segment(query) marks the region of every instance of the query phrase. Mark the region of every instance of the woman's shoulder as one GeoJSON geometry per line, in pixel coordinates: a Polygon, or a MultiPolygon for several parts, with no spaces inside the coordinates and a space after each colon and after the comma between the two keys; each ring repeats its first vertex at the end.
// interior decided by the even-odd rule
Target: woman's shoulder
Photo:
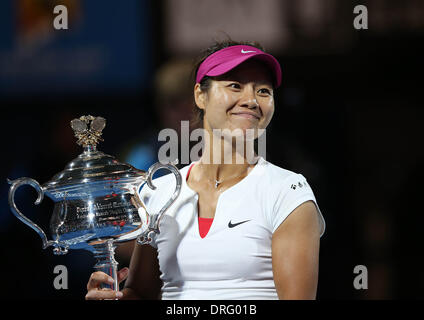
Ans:
{"type": "Polygon", "coordinates": [[[265,190],[267,194],[266,197],[280,197],[290,192],[302,193],[309,192],[313,192],[306,177],[302,174],[279,166],[270,162],[270,161],[263,159],[262,163],[258,163],[262,166],[258,172],[257,176],[258,178],[257,183],[261,185],[260,189],[265,190]]]}
{"type": "Polygon", "coordinates": [[[267,186],[261,189],[265,190],[264,193],[264,198],[268,200],[264,205],[267,218],[271,222],[273,233],[283,220],[301,204],[307,201],[312,201],[315,203],[321,219],[321,236],[324,232],[325,228],[325,222],[317,203],[315,196],[309,182],[307,180],[302,174],[283,168],[266,161],[267,162],[263,164],[266,169],[263,175],[265,178],[267,186]]]}
{"type": "Polygon", "coordinates": [[[300,176],[303,177],[302,174],[296,172],[279,166],[263,158],[261,158],[258,163],[262,169],[261,171],[261,175],[263,175],[268,180],[267,183],[282,183],[291,179],[291,178],[295,178],[300,176]]]}

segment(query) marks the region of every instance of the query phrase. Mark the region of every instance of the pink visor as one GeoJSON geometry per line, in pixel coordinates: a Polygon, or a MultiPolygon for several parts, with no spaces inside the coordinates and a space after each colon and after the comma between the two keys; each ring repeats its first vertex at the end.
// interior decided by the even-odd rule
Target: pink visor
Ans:
{"type": "Polygon", "coordinates": [[[272,55],[266,53],[255,47],[244,45],[235,45],[220,50],[210,55],[202,62],[198,69],[196,77],[196,82],[199,83],[206,76],[217,76],[222,75],[236,67],[248,59],[254,58],[265,62],[273,72],[274,84],[276,88],[280,86],[282,75],[280,64],[272,55]]]}

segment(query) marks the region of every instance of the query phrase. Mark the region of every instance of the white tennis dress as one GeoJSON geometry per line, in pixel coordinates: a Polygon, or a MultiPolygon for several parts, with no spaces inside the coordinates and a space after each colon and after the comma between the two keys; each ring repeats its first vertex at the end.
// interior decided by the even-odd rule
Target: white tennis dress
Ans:
{"type": "MultiPolygon", "coordinates": [[[[205,237],[201,238],[199,232],[197,203],[199,195],[189,187],[185,180],[190,164],[180,170],[183,180],[180,196],[163,216],[160,225],[160,233],[151,245],[157,249],[162,281],[162,299],[208,299],[215,300],[256,299],[278,299],[273,278],[271,248],[272,234],[294,209],[306,201],[311,200],[316,204],[320,217],[321,229],[320,236],[324,233],[325,223],[312,190],[304,176],[276,166],[260,157],[257,164],[243,180],[223,192],[218,199],[215,216],[209,231],[205,237]]],[[[158,212],[171,196],[175,188],[175,178],[172,173],[152,181],[157,188],[154,192],[145,184],[140,192],[140,197],[145,204],[148,212],[158,212]]]]}

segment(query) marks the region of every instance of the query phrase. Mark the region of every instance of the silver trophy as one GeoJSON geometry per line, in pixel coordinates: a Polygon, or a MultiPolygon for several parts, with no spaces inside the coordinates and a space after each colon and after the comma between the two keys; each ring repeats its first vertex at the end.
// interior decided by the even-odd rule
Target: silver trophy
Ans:
{"type": "Polygon", "coordinates": [[[114,157],[97,150],[96,146],[99,141],[103,141],[101,135],[106,123],[103,117],[83,116],[71,121],[71,126],[78,139],[77,143],[83,147],[83,152],[75,159],[68,164],[63,171],[57,174],[49,181],[42,185],[33,179],[24,177],[9,182],[11,185],[8,198],[10,207],[15,216],[38,233],[42,240],[43,249],[52,246],[54,254],[59,255],[66,254],[69,249],[84,249],[92,252],[96,260],[95,270],[102,271],[110,275],[115,280],[113,285],[108,287],[118,292],[117,271],[118,264],[114,257],[115,247],[120,243],[136,239],[139,244],[148,244],[160,232],[159,225],[162,215],[173,203],[179,195],[182,182],[181,174],[174,164],[163,164],[157,163],[151,166],[147,172],[135,168],[128,164],[117,161],[114,157]],[[40,204],[45,194],[54,201],[54,209],[50,221],[50,229],[52,240],[48,240],[44,231],[36,224],[21,213],[14,202],[15,191],[22,185],[30,185],[38,191],[38,197],[34,204],[40,204]],[[176,189],[171,197],[160,211],[156,213],[147,213],[145,206],[138,195],[137,188],[145,182],[152,189],[157,189],[152,183],[152,175],[161,168],[168,168],[176,176],[176,189]]]}

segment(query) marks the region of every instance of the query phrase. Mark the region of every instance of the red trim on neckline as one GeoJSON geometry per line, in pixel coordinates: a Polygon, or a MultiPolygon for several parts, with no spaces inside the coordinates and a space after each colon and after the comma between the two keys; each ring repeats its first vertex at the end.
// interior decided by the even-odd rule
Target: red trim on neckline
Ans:
{"type": "Polygon", "coordinates": [[[190,172],[195,163],[193,163],[189,168],[189,169],[186,176],[186,182],[188,180],[190,172]]]}
{"type": "MultiPolygon", "coordinates": [[[[213,222],[214,218],[208,218],[198,217],[199,233],[201,238],[204,238],[207,234],[213,222]]],[[[186,181],[188,180],[190,173],[190,172],[193,167],[195,163],[193,163],[189,168],[186,177],[186,181]]]]}

